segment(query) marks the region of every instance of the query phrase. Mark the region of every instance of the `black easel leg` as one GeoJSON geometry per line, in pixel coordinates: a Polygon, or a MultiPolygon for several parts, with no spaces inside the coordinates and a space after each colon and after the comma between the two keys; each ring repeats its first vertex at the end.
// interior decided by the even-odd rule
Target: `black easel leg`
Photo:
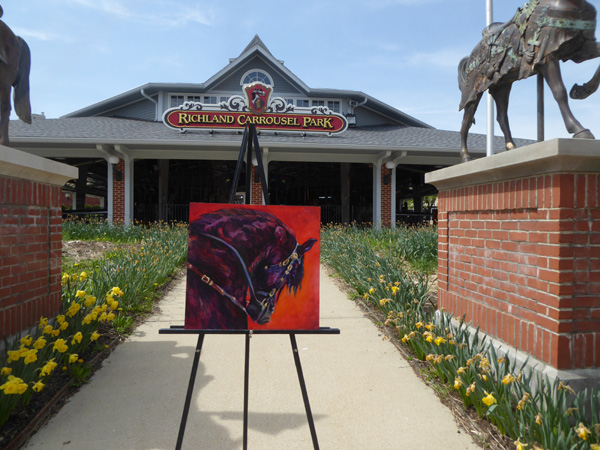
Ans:
{"type": "Polygon", "coordinates": [[[310,406],[307,392],[304,379],[300,360],[296,341],[294,333],[290,333],[290,338],[299,381],[301,389],[308,421],[312,439],[314,448],[316,450],[320,449],[319,448],[314,422],[310,406]]]}
{"type": "Polygon", "coordinates": [[[185,403],[182,417],[176,446],[176,450],[180,450],[182,445],[188,415],[197,372],[202,346],[203,344],[204,334],[199,334],[192,367],[185,403]]]}
{"type": "Polygon", "coordinates": [[[243,425],[243,450],[247,450],[248,430],[248,406],[249,384],[249,366],[250,344],[250,333],[246,333],[245,360],[244,387],[244,402],[243,425]]]}

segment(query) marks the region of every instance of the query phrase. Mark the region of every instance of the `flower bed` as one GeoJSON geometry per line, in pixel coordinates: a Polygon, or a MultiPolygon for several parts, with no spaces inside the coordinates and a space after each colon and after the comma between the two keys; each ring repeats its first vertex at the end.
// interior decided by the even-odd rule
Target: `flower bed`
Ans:
{"type": "Polygon", "coordinates": [[[89,377],[94,367],[90,361],[114,341],[115,337],[130,332],[137,317],[151,309],[161,287],[187,258],[187,227],[160,224],[147,227],[130,227],[114,226],[99,222],[95,224],[71,222],[66,224],[63,234],[67,239],[98,238],[90,233],[94,226],[101,230],[100,238],[121,244],[117,248],[95,260],[71,262],[64,265],[61,313],[53,318],[41,317],[35,329],[6,343],[0,357],[0,445],[4,446],[22,426],[22,417],[27,417],[32,404],[41,409],[38,399],[45,398],[47,386],[58,392],[65,383],[81,384],[89,377]],[[12,418],[20,424],[9,427],[12,418]]]}
{"type": "Polygon", "coordinates": [[[576,393],[568,386],[559,381],[551,382],[540,376],[535,377],[509,357],[497,355],[493,347],[476,333],[470,333],[466,324],[455,320],[446,312],[436,310],[431,287],[431,258],[435,258],[436,243],[429,238],[437,232],[432,228],[399,228],[395,230],[380,230],[338,226],[325,228],[322,233],[322,260],[336,270],[364,301],[379,309],[385,318],[384,324],[416,358],[429,363],[432,371],[441,383],[448,385],[461,399],[465,407],[474,410],[480,418],[487,420],[512,439],[517,449],[585,449],[600,450],[600,386],[592,390],[576,393]]]}

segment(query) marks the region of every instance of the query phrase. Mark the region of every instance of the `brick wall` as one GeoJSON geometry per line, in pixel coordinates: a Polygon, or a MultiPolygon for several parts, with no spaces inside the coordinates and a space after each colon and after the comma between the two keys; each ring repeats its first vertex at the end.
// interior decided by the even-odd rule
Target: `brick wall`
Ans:
{"type": "Polygon", "coordinates": [[[6,147],[0,147],[0,339],[7,338],[32,326],[42,316],[51,316],[59,311],[61,298],[62,224],[60,200],[62,187],[67,180],[77,178],[78,169],[6,147]]]}
{"type": "Polygon", "coordinates": [[[391,227],[392,222],[391,211],[391,180],[392,170],[385,167],[385,164],[382,164],[381,171],[381,223],[382,227],[391,227]],[[385,183],[386,176],[390,178],[388,184],[385,183]]]}
{"type": "Polygon", "coordinates": [[[120,159],[113,172],[113,223],[124,223],[125,217],[125,167],[124,160],[120,159]],[[116,171],[120,171],[122,175],[120,182],[116,180],[116,171]]]}
{"type": "Polygon", "coordinates": [[[262,185],[259,177],[257,182],[255,180],[255,176],[258,167],[252,166],[251,193],[251,204],[256,205],[262,205],[263,201],[262,185]]]}
{"type": "Polygon", "coordinates": [[[490,176],[499,180],[439,190],[439,306],[459,317],[466,314],[466,320],[486,333],[559,369],[600,368],[600,191],[600,151],[596,160],[583,158],[591,164],[578,164],[576,155],[572,159],[572,164],[578,171],[564,171],[564,158],[544,159],[540,166],[547,165],[549,174],[522,175],[517,178],[490,176]],[[599,168],[596,172],[579,172],[585,166],[599,168]]]}

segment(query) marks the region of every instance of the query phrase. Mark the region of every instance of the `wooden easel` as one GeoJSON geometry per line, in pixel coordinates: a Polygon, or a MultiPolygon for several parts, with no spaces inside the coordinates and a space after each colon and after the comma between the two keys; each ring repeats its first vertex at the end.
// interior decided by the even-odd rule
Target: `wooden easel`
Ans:
{"type": "MultiPolygon", "coordinates": [[[[176,325],[166,329],[160,329],[158,334],[197,334],[198,338],[181,421],[175,450],[180,450],[182,445],[202,348],[205,335],[210,334],[220,335],[229,334],[245,334],[244,404],[243,419],[243,450],[247,450],[248,428],[249,368],[250,340],[251,336],[255,334],[285,334],[289,335],[300,386],[314,449],[319,450],[317,437],[300,360],[295,335],[300,334],[340,334],[340,330],[326,327],[313,330],[199,330],[185,329],[183,325],[176,325]]],[[[257,132],[254,125],[248,125],[244,132],[229,199],[229,203],[233,203],[233,199],[238,186],[244,156],[246,156],[246,204],[250,204],[250,190],[252,159],[252,153],[254,152],[261,181],[265,204],[269,204],[268,192],[261,151],[258,142],[257,132]]]]}

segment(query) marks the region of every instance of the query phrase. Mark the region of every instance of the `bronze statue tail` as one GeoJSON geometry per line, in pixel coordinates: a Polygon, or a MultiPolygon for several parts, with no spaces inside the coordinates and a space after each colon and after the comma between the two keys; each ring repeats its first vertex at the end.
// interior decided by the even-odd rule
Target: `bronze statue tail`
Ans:
{"type": "Polygon", "coordinates": [[[30,73],[31,57],[30,50],[26,42],[22,38],[17,37],[21,49],[21,53],[17,75],[14,85],[14,106],[17,116],[24,122],[30,124],[32,120],[31,114],[29,77],[30,73]]]}
{"type": "Polygon", "coordinates": [[[465,57],[459,62],[458,69],[458,82],[460,91],[462,92],[464,88],[466,80],[466,67],[468,63],[469,59],[469,57],[465,57]]]}

